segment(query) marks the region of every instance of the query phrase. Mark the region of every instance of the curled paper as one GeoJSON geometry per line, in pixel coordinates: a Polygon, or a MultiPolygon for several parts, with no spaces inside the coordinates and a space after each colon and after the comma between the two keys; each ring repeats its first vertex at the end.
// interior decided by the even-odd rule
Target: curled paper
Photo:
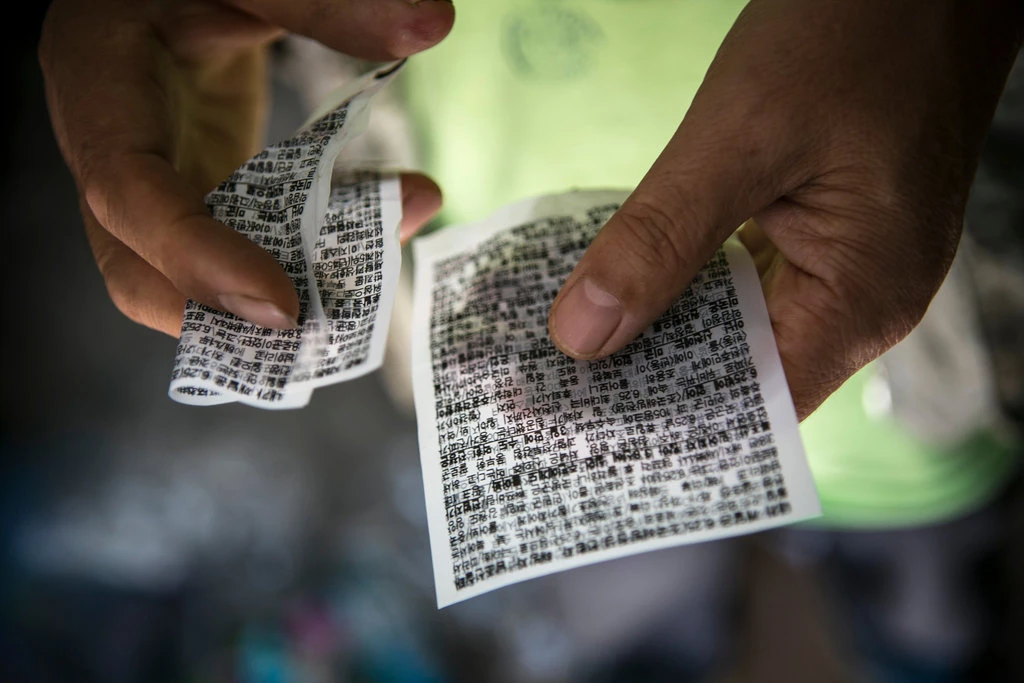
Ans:
{"type": "Polygon", "coordinates": [[[401,198],[398,178],[368,172],[350,173],[331,179],[335,161],[347,142],[363,130],[371,98],[393,78],[398,66],[366,75],[340,95],[338,103],[297,132],[292,138],[272,145],[250,159],[205,198],[212,216],[243,234],[272,254],[292,279],[300,296],[300,330],[278,330],[263,327],[190,300],[186,306],[169,392],[172,399],[197,406],[237,402],[265,408],[296,408],[307,404],[315,387],[353,379],[377,368],[382,364],[387,331],[401,263],[398,230],[401,217],[401,198]]]}

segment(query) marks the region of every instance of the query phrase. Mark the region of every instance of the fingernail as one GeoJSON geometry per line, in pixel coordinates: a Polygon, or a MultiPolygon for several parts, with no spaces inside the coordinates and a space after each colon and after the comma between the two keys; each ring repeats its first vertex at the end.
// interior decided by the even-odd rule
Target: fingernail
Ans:
{"type": "Polygon", "coordinates": [[[297,321],[272,302],[240,294],[227,294],[218,296],[218,301],[223,309],[230,312],[239,317],[263,326],[278,329],[293,329],[298,327],[297,321]]]}
{"type": "Polygon", "coordinates": [[[616,297],[601,288],[587,277],[583,277],[573,284],[570,290],[559,303],[553,322],[553,334],[564,349],[579,357],[586,357],[597,353],[607,342],[622,321],[622,305],[616,297]]]}

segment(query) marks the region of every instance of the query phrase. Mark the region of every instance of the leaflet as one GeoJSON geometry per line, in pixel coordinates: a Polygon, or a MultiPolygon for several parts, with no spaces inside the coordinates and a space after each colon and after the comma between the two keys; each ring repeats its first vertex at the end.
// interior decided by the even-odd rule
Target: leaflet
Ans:
{"type": "Polygon", "coordinates": [[[712,258],[673,307],[624,350],[600,361],[576,361],[557,351],[547,335],[547,318],[554,296],[596,234],[627,196],[626,192],[592,191],[532,199],[502,210],[483,222],[445,230],[415,241],[416,285],[413,330],[413,381],[437,596],[439,608],[529,578],[641,552],[754,532],[814,517],[821,512],[754,264],[739,240],[731,239],[712,258]]]}

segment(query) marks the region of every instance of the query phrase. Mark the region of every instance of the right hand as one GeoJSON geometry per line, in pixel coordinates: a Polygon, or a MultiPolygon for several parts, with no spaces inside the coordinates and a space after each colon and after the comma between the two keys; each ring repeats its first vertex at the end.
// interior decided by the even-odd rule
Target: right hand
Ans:
{"type": "Polygon", "coordinates": [[[798,417],[805,418],[851,375],[904,337],[920,320],[946,274],[958,244],[966,201],[986,132],[1008,72],[1020,45],[1024,11],[1017,0],[856,0],[750,0],[722,44],[681,125],[635,191],[598,234],[552,304],[549,330],[554,344],[573,358],[598,359],[624,348],[677,300],[704,264],[735,229],[749,219],[740,235],[758,266],[770,321],[798,417]]]}
{"type": "MultiPolygon", "coordinates": [[[[293,326],[300,306],[292,282],[271,256],[240,234],[211,218],[203,201],[204,195],[261,148],[267,97],[266,46],[288,30],[360,58],[383,61],[406,57],[438,43],[450,30],[454,17],[452,3],[438,0],[288,0],[97,0],[88,4],[74,0],[54,0],[44,24],[39,54],[46,82],[46,94],[56,138],[76,182],[88,239],[113,301],[131,320],[178,337],[185,302],[188,297],[263,325],[280,328],[293,326]]],[[[440,207],[440,192],[431,180],[416,174],[402,175],[403,239],[412,235],[440,207]]]]}

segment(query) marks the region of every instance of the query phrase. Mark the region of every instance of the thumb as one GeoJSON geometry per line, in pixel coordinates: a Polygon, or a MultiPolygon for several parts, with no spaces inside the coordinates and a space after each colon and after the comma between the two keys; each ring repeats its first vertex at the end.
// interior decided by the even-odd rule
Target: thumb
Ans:
{"type": "Polygon", "coordinates": [[[594,359],[616,352],[634,339],[680,297],[689,283],[722,243],[744,221],[783,194],[787,183],[783,147],[771,148],[763,143],[773,134],[748,122],[754,119],[736,115],[736,125],[723,122],[722,107],[695,102],[686,119],[636,190],[601,230],[554,300],[549,318],[549,331],[553,342],[562,352],[579,359],[594,359]],[[717,109],[719,116],[704,115],[717,109]]]}
{"type": "MultiPolygon", "coordinates": [[[[682,123],[637,188],[596,237],[554,301],[549,317],[549,332],[556,347],[578,359],[601,358],[624,347],[673,304],[726,238],[749,218],[807,181],[818,141],[806,132],[813,129],[815,112],[778,88],[778,79],[766,77],[775,60],[789,52],[778,48],[778,28],[771,23],[772,8],[750,3],[742,13],[723,42],[682,123]]],[[[790,13],[783,8],[775,13],[787,17],[790,13]]]]}

